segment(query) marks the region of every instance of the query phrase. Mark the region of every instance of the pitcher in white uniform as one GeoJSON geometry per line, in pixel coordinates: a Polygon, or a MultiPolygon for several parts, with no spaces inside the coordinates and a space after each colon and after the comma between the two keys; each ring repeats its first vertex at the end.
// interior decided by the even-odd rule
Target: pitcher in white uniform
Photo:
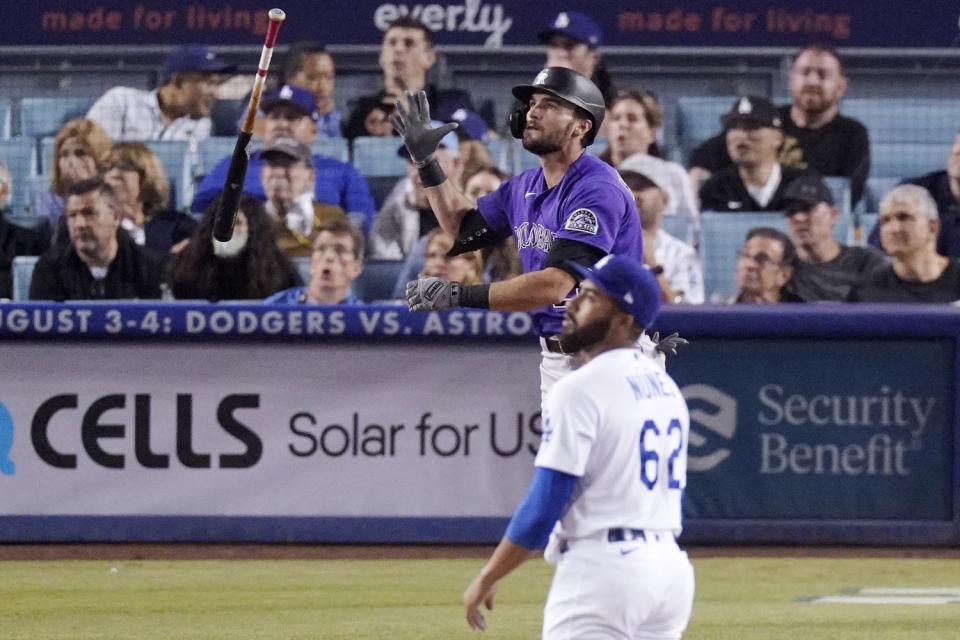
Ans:
{"type": "Polygon", "coordinates": [[[474,630],[487,628],[481,605],[491,609],[497,582],[540,550],[557,568],[545,607],[542,637],[547,640],[635,639],[664,640],[681,638],[691,616],[695,578],[688,558],[675,541],[681,530],[681,501],[686,482],[689,413],[678,386],[658,364],[633,348],[638,337],[654,320],[659,309],[659,287],[650,271],[633,258],[610,254],[589,269],[572,264],[584,281],[578,294],[567,306],[560,336],[565,353],[579,352],[585,364],[556,383],[546,398],[541,443],[531,484],[492,557],[463,594],[467,621],[474,630]]]}

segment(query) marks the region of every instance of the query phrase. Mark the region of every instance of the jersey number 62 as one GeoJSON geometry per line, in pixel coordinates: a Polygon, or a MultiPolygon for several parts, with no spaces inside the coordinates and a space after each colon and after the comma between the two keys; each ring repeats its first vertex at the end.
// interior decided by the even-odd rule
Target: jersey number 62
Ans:
{"type": "Polygon", "coordinates": [[[639,437],[640,469],[640,479],[649,490],[653,490],[660,477],[660,455],[658,451],[673,439],[672,433],[676,432],[676,445],[671,451],[667,459],[667,477],[669,489],[682,489],[682,483],[675,473],[676,460],[680,456],[683,445],[683,432],[680,420],[675,418],[670,421],[665,434],[666,443],[660,439],[661,432],[653,420],[647,420],[641,429],[639,437]]]}

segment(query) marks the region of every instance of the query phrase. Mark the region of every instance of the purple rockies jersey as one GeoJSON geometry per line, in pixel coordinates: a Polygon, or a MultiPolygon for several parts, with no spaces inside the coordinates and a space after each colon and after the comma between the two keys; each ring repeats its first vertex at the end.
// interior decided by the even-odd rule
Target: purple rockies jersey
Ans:
{"type": "MultiPolygon", "coordinates": [[[[542,168],[528,170],[503,183],[496,191],[479,199],[477,208],[489,226],[503,237],[515,236],[524,273],[544,269],[548,253],[555,239],[569,239],[593,246],[608,254],[626,255],[642,261],[642,246],[639,218],[634,199],[614,168],[585,152],[571,166],[553,188],[547,190],[542,168]]],[[[559,332],[563,315],[563,304],[540,308],[531,313],[541,336],[550,336],[559,332]]]]}

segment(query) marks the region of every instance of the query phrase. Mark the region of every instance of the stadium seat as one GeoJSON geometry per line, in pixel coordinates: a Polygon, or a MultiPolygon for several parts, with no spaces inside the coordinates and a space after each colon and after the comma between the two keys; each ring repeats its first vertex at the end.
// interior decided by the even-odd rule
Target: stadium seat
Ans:
{"type": "Polygon", "coordinates": [[[60,96],[56,97],[23,98],[20,105],[20,135],[27,137],[39,138],[55,136],[62,125],[71,119],[84,116],[97,98],[89,97],[60,96]]]}
{"type": "Polygon", "coordinates": [[[244,107],[246,106],[246,101],[242,99],[218,99],[211,110],[212,132],[213,136],[235,137],[239,130],[238,123],[243,114],[244,107]]]}
{"type": "Polygon", "coordinates": [[[37,256],[18,256],[13,259],[12,268],[13,290],[13,301],[24,301],[29,299],[29,292],[32,274],[38,258],[37,256]]]}
{"type": "MultiPolygon", "coordinates": [[[[349,162],[349,147],[346,139],[342,138],[318,138],[311,146],[312,154],[334,159],[343,162],[349,162]]],[[[393,152],[396,153],[396,148],[393,152]]]]}
{"type": "Polygon", "coordinates": [[[908,98],[865,98],[844,100],[841,106],[842,113],[858,120],[867,127],[871,143],[919,143],[949,145],[956,135],[960,118],[960,101],[953,99],[912,97],[908,98]]]}
{"type": "Polygon", "coordinates": [[[11,204],[15,213],[23,213],[28,204],[30,195],[27,185],[28,178],[36,174],[36,152],[35,141],[30,138],[18,137],[0,141],[0,157],[7,165],[10,170],[13,187],[12,200],[11,204]]]}
{"type": "Polygon", "coordinates": [[[720,117],[728,111],[736,98],[732,96],[697,96],[695,97],[680,97],[677,101],[677,115],[678,141],[683,157],[688,157],[691,150],[705,140],[720,132],[721,128],[720,117]]]}
{"type": "Polygon", "coordinates": [[[5,140],[9,139],[12,134],[12,105],[10,100],[0,100],[0,139],[5,140]]]}
{"type": "Polygon", "coordinates": [[[539,157],[525,150],[520,139],[511,139],[511,154],[512,168],[510,173],[516,175],[524,171],[540,167],[539,157]]]}
{"type": "MultiPolygon", "coordinates": [[[[193,188],[186,188],[194,179],[194,170],[190,165],[187,142],[176,140],[163,140],[161,141],[149,141],[145,144],[157,155],[166,173],[171,186],[171,205],[179,209],[188,207],[192,196],[193,188]]],[[[200,175],[199,157],[195,172],[200,175]]]]}
{"type": "Polygon", "coordinates": [[[402,141],[397,137],[359,137],[353,140],[353,165],[366,177],[400,176],[405,175],[405,160],[397,153],[402,141]]]}
{"type": "Polygon", "coordinates": [[[299,274],[303,280],[304,284],[310,283],[310,271],[309,269],[311,257],[309,256],[296,256],[291,259],[299,274]]]}
{"type": "Polygon", "coordinates": [[[511,153],[512,149],[511,138],[501,138],[489,140],[486,144],[492,163],[506,173],[510,174],[512,165],[511,153]]]}
{"type": "Polygon", "coordinates": [[[736,255],[743,244],[746,235],[749,230],[756,227],[772,227],[787,233],[786,220],[780,212],[745,212],[741,213],[701,213],[701,235],[700,250],[704,268],[704,273],[706,300],[712,303],[722,303],[734,293],[734,283],[736,255]]]}
{"type": "Polygon", "coordinates": [[[209,172],[223,159],[232,155],[237,139],[235,136],[212,136],[200,142],[200,165],[201,169],[204,174],[209,172]]]}
{"type": "Polygon", "coordinates": [[[865,206],[865,210],[871,212],[875,212],[879,211],[879,205],[880,201],[885,194],[901,182],[900,178],[881,178],[868,178],[864,195],[865,206]]]}
{"type": "Polygon", "coordinates": [[[363,270],[359,277],[353,282],[352,289],[354,295],[366,302],[390,300],[398,277],[404,265],[404,260],[366,260],[363,270]]]}
{"type": "Polygon", "coordinates": [[[689,218],[685,216],[675,215],[663,216],[661,219],[661,225],[664,231],[673,236],[689,244],[692,244],[693,229],[689,218]]]}
{"type": "Polygon", "coordinates": [[[877,142],[871,142],[871,159],[870,178],[898,178],[903,179],[914,177],[945,168],[952,141],[952,137],[941,142],[935,143],[877,142]]]}

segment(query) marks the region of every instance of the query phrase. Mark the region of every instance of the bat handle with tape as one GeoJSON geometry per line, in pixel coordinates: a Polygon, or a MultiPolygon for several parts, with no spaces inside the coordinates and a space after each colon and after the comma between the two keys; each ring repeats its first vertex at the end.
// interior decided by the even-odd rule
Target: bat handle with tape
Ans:
{"type": "Polygon", "coordinates": [[[232,236],[240,200],[244,189],[245,177],[249,161],[249,146],[252,137],[251,133],[241,132],[238,136],[219,203],[214,223],[213,234],[214,239],[223,242],[229,241],[232,236]]]}

